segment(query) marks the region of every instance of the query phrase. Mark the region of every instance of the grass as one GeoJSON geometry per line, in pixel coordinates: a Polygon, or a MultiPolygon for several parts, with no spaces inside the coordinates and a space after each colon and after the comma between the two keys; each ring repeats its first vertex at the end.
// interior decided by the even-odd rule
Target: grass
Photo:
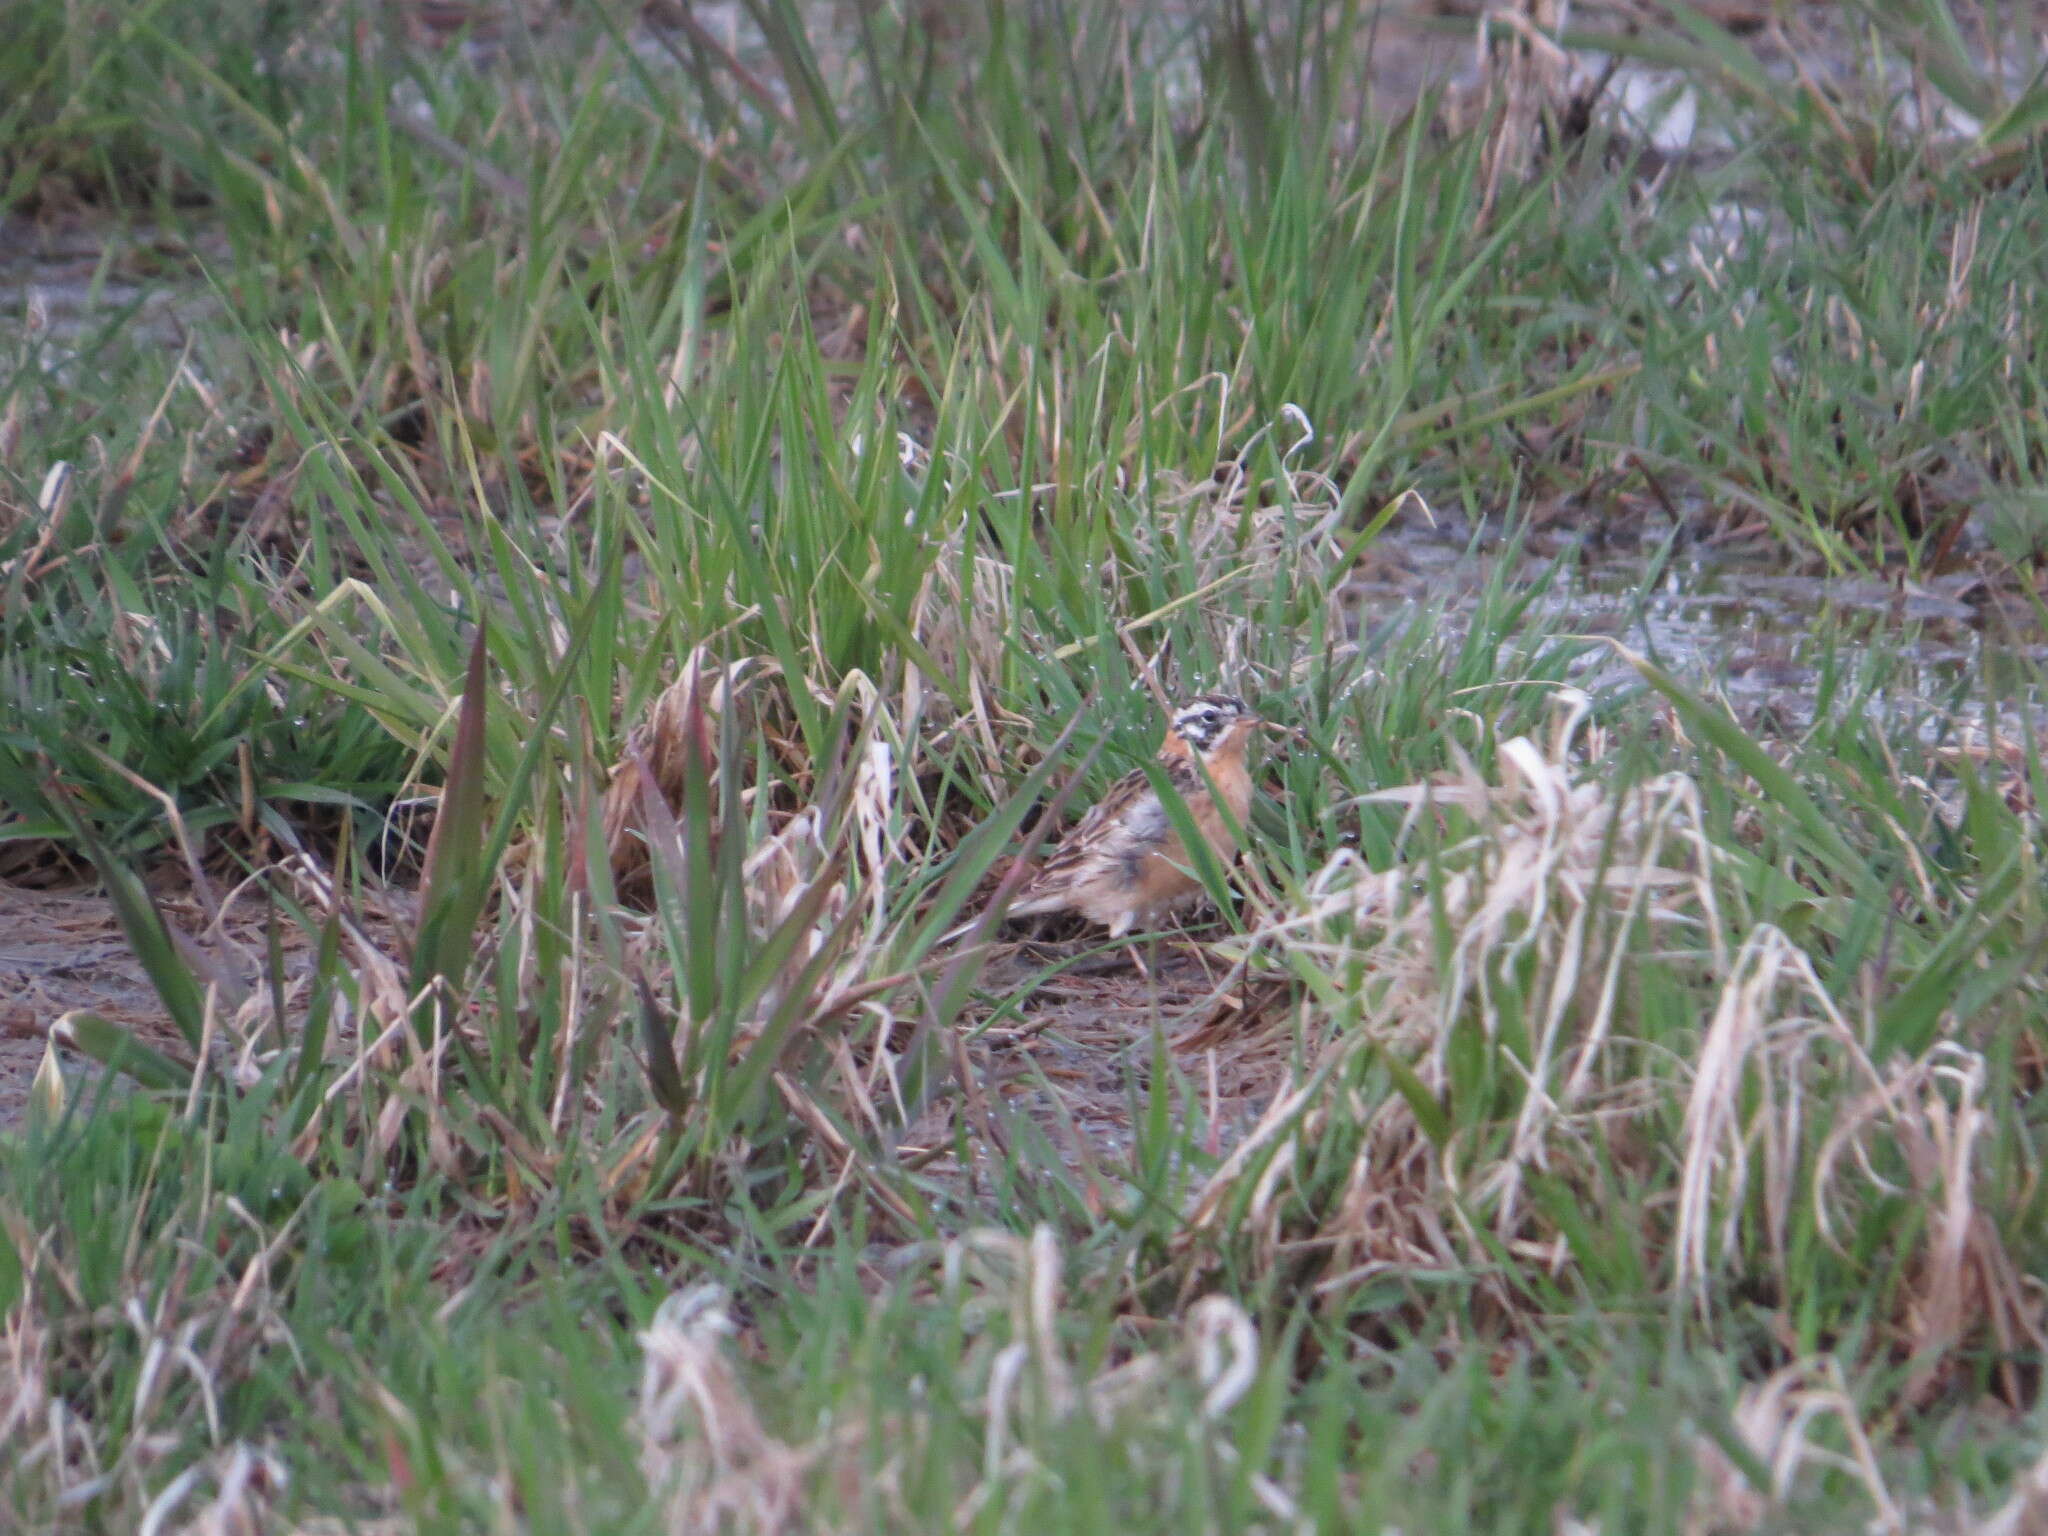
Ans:
{"type": "Polygon", "coordinates": [[[104,250],[91,283],[168,285],[179,326],[21,324],[0,363],[0,874],[25,885],[96,876],[170,1023],[158,1034],[72,1013],[0,1158],[0,1506],[20,1529],[852,1529],[2023,1528],[2040,1473],[2043,850],[2032,664],[1994,648],[1917,706],[1908,630],[1816,626],[1811,720],[1794,727],[1731,710],[1712,676],[1580,635],[1516,552],[1522,530],[1749,540],[1782,564],[1927,582],[1969,553],[2004,593],[2031,594],[2041,481],[2039,89],[1971,78],[1949,49],[1919,79],[1991,125],[1960,147],[1908,124],[1882,60],[1955,17],[1932,3],[1857,35],[1840,92],[1773,88],[1745,44],[1688,14],[1625,45],[1683,68],[1731,149],[1640,179],[1608,127],[1497,182],[1498,115],[1457,133],[1360,102],[1363,16],[1241,21],[1095,6],[932,27],[885,8],[827,30],[785,4],[750,5],[739,45],[602,6],[465,40],[407,37],[380,11],[29,4],[0,74],[0,208],[47,229],[84,217],[104,250]],[[1227,683],[1308,738],[1272,764],[1220,914],[1150,993],[1085,944],[1021,954],[980,917],[1020,848],[1152,752],[1166,695],[1227,683]],[[1470,601],[1361,611],[1353,575],[1401,509],[1471,517],[1489,578],[1470,601]],[[213,945],[181,942],[165,879],[181,882],[213,945]],[[395,806],[433,799],[425,842],[397,836],[395,806]]]}

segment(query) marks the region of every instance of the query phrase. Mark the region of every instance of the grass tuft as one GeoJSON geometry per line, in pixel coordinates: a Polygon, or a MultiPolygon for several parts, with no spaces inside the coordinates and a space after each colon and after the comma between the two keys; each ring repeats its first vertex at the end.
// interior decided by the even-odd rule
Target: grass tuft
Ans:
{"type": "Polygon", "coordinates": [[[0,962],[28,976],[0,1026],[33,1035],[14,1115],[0,1052],[0,1515],[7,1529],[641,1530],[2025,1529],[2040,1491],[2044,897],[2038,760],[2043,82],[1998,7],[1786,5],[1755,34],[1702,5],[1560,36],[1563,8],[1535,0],[1449,21],[1466,74],[1390,122],[1371,103],[1432,32],[1402,8],[920,7],[197,7],[20,0],[0,74],[0,211],[28,253],[1,265],[0,875],[0,962]],[[1165,705],[1227,687],[1297,734],[1261,760],[1242,861],[1201,860],[1213,908],[1143,946],[1003,916],[1051,836],[1157,751],[1165,705]],[[103,920],[55,965],[25,891],[86,886],[103,920]],[[1691,604],[1728,599],[1748,626],[1686,639],[1691,604]],[[1641,103],[1694,115],[1689,143],[1652,142],[1641,103]],[[1770,622],[1770,596],[1806,581],[1814,609],[1770,622]]]}

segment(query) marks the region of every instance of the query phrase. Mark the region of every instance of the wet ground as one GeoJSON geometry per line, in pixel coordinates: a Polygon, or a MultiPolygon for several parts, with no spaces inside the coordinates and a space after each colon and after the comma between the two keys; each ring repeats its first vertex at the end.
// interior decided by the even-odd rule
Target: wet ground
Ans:
{"type": "MultiPolygon", "coordinates": [[[[2040,675],[2048,650],[2036,606],[2013,585],[1969,568],[1932,577],[1829,577],[1790,570],[1782,551],[1722,543],[1668,523],[1622,531],[1561,523],[1511,542],[1497,529],[1410,517],[1369,549],[1349,587],[1361,613],[1396,615],[1434,604],[1455,628],[1505,559],[1517,584],[1544,582],[1531,621],[1565,632],[1607,636],[1660,662],[1690,684],[1716,691],[1753,726],[1794,733],[1809,723],[1824,664],[1882,656],[1889,676],[1872,701],[1931,738],[1982,725],[1982,703],[1961,721],[1950,702],[1964,683],[1999,700],[1999,727],[2027,737],[2040,727],[2040,675]]],[[[0,363],[30,362],[54,376],[91,363],[94,346],[114,328],[128,351],[139,341],[182,355],[213,309],[186,247],[134,226],[48,216],[35,223],[0,218],[0,363]]],[[[0,889],[0,1127],[17,1120],[50,1022],[67,1009],[90,1008],[160,1040],[169,1026],[102,901],[88,893],[0,889]]],[[[1459,7],[1434,3],[1386,7],[1377,22],[1371,87],[1377,112],[1399,115],[1433,82],[1470,87],[1478,72],[1470,16],[1447,27],[1442,13],[1459,7]]],[[[1622,126],[1664,156],[1713,150],[1696,98],[1678,77],[1632,66],[1613,75],[1604,98],[1622,126]]],[[[1086,985],[1085,1017],[1125,1043],[1152,1008],[1143,988],[1105,979],[1086,985]]],[[[1588,655],[1578,680],[1591,691],[1634,684],[1635,673],[1612,651],[1588,655]]],[[[1183,1013],[1183,1040],[1193,1049],[1245,1002],[1224,986],[1208,1020],[1183,1013]]],[[[696,18],[745,51],[743,13],[738,6],[700,6],[696,18]]],[[[1727,228],[1708,232],[1716,239],[1770,238],[1770,231],[1730,204],[1727,228]]],[[[1041,1070],[1099,1072],[1105,1056],[1085,1050],[1064,1068],[1060,1051],[1041,1059],[1041,1070]]],[[[1176,986],[1197,1002],[1216,989],[1191,971],[1176,986]]],[[[16,470],[32,484],[49,466],[16,461],[16,470]]],[[[1738,0],[1706,5],[1740,22],[1738,0]]],[[[1045,1007],[1060,1009],[1058,982],[1045,984],[1045,1007]]],[[[1582,55],[1574,67],[1590,76],[1603,61],[1582,55]]]]}
{"type": "MultiPolygon", "coordinates": [[[[1652,660],[1692,687],[1715,693],[1752,729],[1787,735],[1809,726],[1826,667],[1853,679],[1860,665],[1882,664],[1885,681],[1867,702],[1931,739],[1959,725],[1952,700],[1968,690],[1979,726],[1987,693],[2014,723],[2044,724],[2043,672],[2048,669],[2048,627],[2034,598],[2009,575],[1986,564],[1933,575],[1831,576],[1801,572],[1781,548],[1716,548],[1669,523],[1595,541],[1581,528],[1557,528],[1521,536],[1456,520],[1434,527],[1411,518],[1369,549],[1349,587],[1363,612],[1394,612],[1414,603],[1439,604],[1453,629],[1478,601],[1505,560],[1511,588],[1542,587],[1528,615],[1530,627],[1608,638],[1652,660]]],[[[1590,693],[1633,686],[1640,680],[1625,658],[1612,651],[1588,656],[1577,679],[1590,693]]]]}
{"type": "MultiPolygon", "coordinates": [[[[2044,724],[2041,679],[2048,648],[2031,604],[1974,571],[1920,579],[1789,574],[1783,556],[1691,546],[1665,550],[1669,529],[1593,545],[1569,528],[1510,540],[1501,529],[1408,520],[1368,549],[1346,591],[1361,613],[1459,631],[1504,561],[1516,586],[1542,586],[1527,617],[1528,630],[1608,637],[1660,663],[1690,686],[1719,695],[1753,731],[1795,735],[1811,723],[1823,663],[1882,659],[1887,679],[1863,704],[1891,714],[1933,744],[1982,732],[1986,676],[1996,687],[2000,733],[2021,740],[2044,724]],[[1973,702],[1960,711],[1952,701],[1966,689],[1973,702]]],[[[1157,992],[1123,964],[1047,979],[1060,956],[1004,955],[985,980],[990,988],[1030,989],[1029,1007],[991,1028],[984,1040],[994,1092],[1029,1109],[1045,1081],[1064,1088],[1064,1103],[1095,1106],[1073,1129],[1082,1144],[1102,1151],[1127,1139],[1130,1107],[1150,1070],[1152,1023],[1165,1023],[1181,1070],[1202,1080],[1214,1114],[1227,1122],[1257,1107],[1239,1081],[1254,1066],[1225,1051],[1222,1080],[1210,1047],[1261,1006],[1239,983],[1206,967],[1199,946],[1169,945],[1161,957],[1157,992]]],[[[69,1009],[97,1010],[162,1047],[179,1043],[103,900],[87,891],[36,891],[0,886],[0,1128],[19,1120],[50,1022],[69,1009]]],[[[1596,649],[1582,661],[1576,680],[1594,694],[1639,687],[1639,677],[1618,653],[1596,649]]],[[[169,915],[190,933],[205,926],[199,905],[169,889],[169,915]]],[[[261,954],[262,938],[253,928],[234,937],[242,961],[261,954]]]]}

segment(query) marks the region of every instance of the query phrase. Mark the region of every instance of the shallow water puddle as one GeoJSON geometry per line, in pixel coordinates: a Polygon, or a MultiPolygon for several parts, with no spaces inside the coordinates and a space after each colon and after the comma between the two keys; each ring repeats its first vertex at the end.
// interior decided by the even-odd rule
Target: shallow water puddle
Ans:
{"type": "MultiPolygon", "coordinates": [[[[1509,590],[1540,586],[1522,626],[1524,633],[1607,637],[1665,667],[1688,686],[1718,694],[1754,729],[1792,732],[1809,725],[1828,672],[1846,685],[1871,668],[1881,680],[1875,689],[1839,688],[1930,741],[1984,725],[1987,693],[2001,733],[2037,733],[2048,721],[2048,635],[2034,606],[1972,572],[1920,578],[1804,575],[1788,572],[1784,556],[1726,555],[1698,548],[1662,564],[1644,547],[1538,553],[1409,527],[1393,530],[1376,544],[1346,590],[1365,632],[1403,618],[1418,602],[1431,605],[1431,622],[1460,637],[1504,559],[1511,562],[1509,590]]],[[[1594,694],[1635,687],[1640,680],[1625,658],[1606,648],[1583,657],[1576,680],[1594,694]]]]}

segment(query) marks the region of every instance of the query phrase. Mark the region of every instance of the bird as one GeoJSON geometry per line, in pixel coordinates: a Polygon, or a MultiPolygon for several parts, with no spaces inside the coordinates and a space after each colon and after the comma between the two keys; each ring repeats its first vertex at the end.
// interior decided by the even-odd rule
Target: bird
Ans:
{"type": "MultiPolygon", "coordinates": [[[[1146,768],[1139,768],[1122,777],[1064,838],[1006,909],[1011,918],[1074,912],[1122,937],[1138,924],[1150,925],[1197,900],[1205,890],[1174,820],[1146,768]]],[[[1266,724],[1242,699],[1227,693],[1203,693],[1173,711],[1157,760],[1157,772],[1180,798],[1209,848],[1225,863],[1232,857],[1248,812],[1253,785],[1246,759],[1251,734],[1266,724]]]]}

